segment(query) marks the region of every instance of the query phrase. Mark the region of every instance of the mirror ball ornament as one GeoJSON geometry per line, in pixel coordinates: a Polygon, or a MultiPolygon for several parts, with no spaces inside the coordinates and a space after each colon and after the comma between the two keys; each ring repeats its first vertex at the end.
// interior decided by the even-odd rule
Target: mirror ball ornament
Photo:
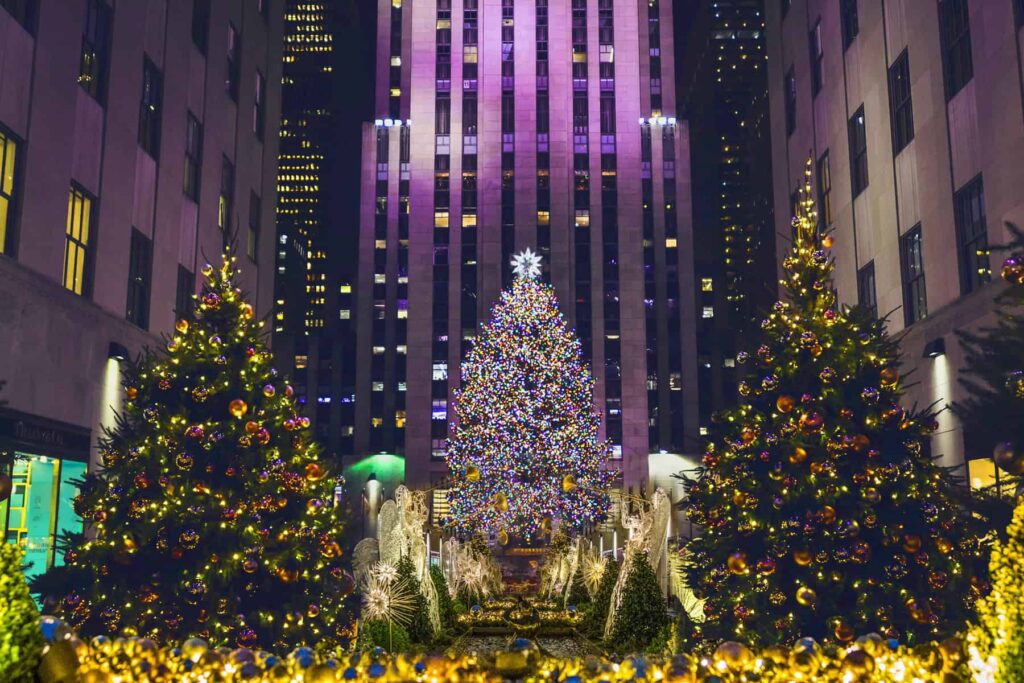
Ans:
{"type": "Polygon", "coordinates": [[[796,599],[798,603],[806,607],[812,607],[816,602],[817,596],[815,590],[807,586],[802,586],[796,590],[796,599]]]}
{"type": "Polygon", "coordinates": [[[189,325],[187,320],[182,319],[177,321],[175,327],[178,332],[183,334],[187,332],[189,325]]]}
{"type": "Polygon", "coordinates": [[[747,554],[741,551],[739,551],[730,555],[727,561],[727,565],[730,572],[739,575],[746,574],[748,570],[747,554]]]}
{"type": "Polygon", "coordinates": [[[236,418],[240,419],[248,412],[248,407],[245,401],[241,399],[233,399],[229,405],[229,413],[236,418]]]}
{"type": "Polygon", "coordinates": [[[1019,285],[1024,284],[1024,258],[1016,256],[1011,256],[1004,260],[1001,273],[1003,279],[1012,284],[1019,285]]]}

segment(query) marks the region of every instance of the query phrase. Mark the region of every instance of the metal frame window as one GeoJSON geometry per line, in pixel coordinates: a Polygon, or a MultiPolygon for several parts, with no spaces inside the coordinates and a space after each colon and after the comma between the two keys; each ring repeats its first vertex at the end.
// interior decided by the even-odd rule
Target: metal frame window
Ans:
{"type": "Polygon", "coordinates": [[[786,128],[787,135],[791,135],[796,130],[796,106],[797,94],[794,67],[791,65],[785,76],[784,84],[785,104],[786,128]]]}
{"type": "Polygon", "coordinates": [[[186,196],[198,203],[200,194],[203,134],[203,126],[190,110],[187,114],[186,126],[185,159],[183,190],[186,196]]]}
{"type": "Polygon", "coordinates": [[[961,288],[961,294],[966,294],[975,290],[991,278],[986,216],[984,202],[984,189],[982,177],[980,174],[954,193],[954,211],[958,249],[958,258],[961,288]]]}
{"type": "Polygon", "coordinates": [[[77,185],[72,185],[70,189],[67,215],[65,253],[63,271],[63,283],[66,289],[83,296],[89,296],[91,287],[92,247],[93,198],[77,185]]]}
{"type": "Polygon", "coordinates": [[[876,281],[874,262],[870,261],[858,270],[857,277],[858,304],[869,312],[873,319],[877,319],[878,315],[877,306],[876,281]]]}
{"type": "Polygon", "coordinates": [[[824,76],[823,67],[823,45],[821,35],[821,21],[820,17],[809,34],[810,60],[811,86],[812,97],[816,96],[820,91],[823,85],[824,76]]]}
{"type": "Polygon", "coordinates": [[[889,68],[888,73],[888,85],[891,119],[893,154],[897,154],[905,148],[914,138],[914,129],[912,99],[908,55],[908,50],[904,49],[889,68]]]}
{"type": "Polygon", "coordinates": [[[92,97],[101,102],[106,98],[106,81],[109,63],[109,53],[111,9],[104,0],[87,0],[85,21],[80,58],[80,68],[77,81],[92,97]]]}
{"type": "Polygon", "coordinates": [[[148,329],[152,270],[152,241],[133,227],[131,234],[126,313],[126,320],[144,329],[148,329]]]}
{"type": "Polygon", "coordinates": [[[258,70],[255,73],[253,110],[252,121],[253,131],[259,141],[264,140],[265,112],[266,80],[263,74],[258,70]]]}
{"type": "Polygon", "coordinates": [[[819,218],[821,227],[826,227],[832,224],[833,220],[831,201],[831,188],[832,190],[830,163],[829,150],[826,149],[817,162],[816,169],[816,175],[818,192],[819,218]]]}
{"type": "Polygon", "coordinates": [[[923,258],[921,225],[918,223],[900,238],[900,258],[903,295],[904,319],[905,325],[909,326],[927,316],[927,301],[923,258]]]}
{"type": "Polygon", "coordinates": [[[238,31],[233,24],[229,23],[228,29],[226,59],[227,63],[226,82],[226,91],[231,99],[237,103],[239,94],[240,62],[240,45],[241,39],[238,31]]]}
{"type": "Polygon", "coordinates": [[[176,317],[185,319],[191,318],[193,309],[193,297],[195,289],[195,277],[193,272],[189,270],[179,263],[177,271],[175,308],[176,317]]]}
{"type": "Polygon", "coordinates": [[[939,0],[940,36],[941,40],[944,71],[944,78],[947,100],[951,99],[973,78],[973,65],[968,4],[967,0],[939,0]]]}
{"type": "Polygon", "coordinates": [[[201,53],[205,56],[207,52],[208,44],[211,0],[193,0],[193,6],[191,28],[191,34],[192,40],[201,53]]]}
{"type": "Polygon", "coordinates": [[[841,30],[844,50],[850,46],[859,33],[859,18],[857,0],[840,0],[840,14],[841,30]]]}
{"type": "Polygon", "coordinates": [[[218,226],[225,234],[225,240],[229,232],[230,226],[231,214],[233,210],[234,190],[234,181],[235,171],[233,163],[225,156],[222,156],[222,165],[221,184],[218,205],[218,226]]]}
{"type": "Polygon", "coordinates": [[[7,11],[18,23],[30,33],[34,33],[34,28],[37,6],[37,0],[0,0],[0,7],[7,11]]]}
{"type": "Polygon", "coordinates": [[[17,163],[20,141],[15,138],[4,128],[0,126],[0,254],[10,254],[14,253],[16,206],[16,191],[18,187],[19,176],[17,163]]]}
{"type": "Polygon", "coordinates": [[[855,198],[866,189],[869,183],[866,132],[864,108],[862,104],[848,122],[848,132],[850,155],[852,195],[855,198]]]}
{"type": "Polygon", "coordinates": [[[142,88],[140,106],[138,141],[140,146],[153,158],[157,159],[159,155],[160,139],[160,128],[162,108],[162,75],[160,71],[148,56],[144,56],[142,88]]]}
{"type": "Polygon", "coordinates": [[[251,190],[250,195],[249,209],[248,228],[246,244],[246,250],[247,256],[255,262],[258,251],[258,247],[261,218],[261,197],[251,190]]]}

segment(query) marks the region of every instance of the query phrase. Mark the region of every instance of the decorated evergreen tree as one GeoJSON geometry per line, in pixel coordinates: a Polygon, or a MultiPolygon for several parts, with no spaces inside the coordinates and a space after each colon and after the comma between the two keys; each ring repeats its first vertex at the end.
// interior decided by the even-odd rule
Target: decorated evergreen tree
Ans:
{"type": "Polygon", "coordinates": [[[0,542],[0,681],[34,681],[44,646],[44,641],[39,622],[39,612],[29,593],[22,570],[23,552],[21,546],[0,542]]]}
{"type": "Polygon", "coordinates": [[[582,567],[578,566],[571,580],[569,589],[567,593],[565,602],[566,606],[571,605],[578,607],[591,602],[590,596],[587,590],[583,574],[582,567]]]}
{"type": "Polygon", "coordinates": [[[644,651],[662,632],[670,622],[664,597],[661,591],[656,574],[651,566],[646,553],[638,553],[626,578],[620,605],[614,616],[612,630],[608,645],[620,653],[644,651]]]}
{"type": "Polygon", "coordinates": [[[83,634],[138,634],[169,643],[200,636],[219,646],[292,647],[300,643],[329,648],[349,635],[343,598],[354,589],[352,577],[345,571],[338,541],[344,525],[335,493],[342,480],[330,476],[310,432],[308,419],[299,415],[292,387],[273,369],[260,322],[235,283],[234,258],[226,254],[220,268],[203,267],[206,280],[192,321],[179,320],[164,350],[148,353],[125,374],[126,402],[115,429],[107,433],[100,446],[101,469],[88,473],[73,504],[92,532],[69,539],[64,562],[39,579],[35,590],[58,599],[58,612],[83,634]]]}
{"type": "Polygon", "coordinates": [[[736,360],[748,369],[739,387],[740,405],[718,416],[699,474],[688,481],[687,516],[703,530],[690,546],[688,584],[706,601],[703,634],[709,640],[739,640],[754,644],[791,642],[803,636],[848,643],[855,635],[876,631],[905,640],[929,639],[963,626],[984,583],[983,553],[974,521],[950,500],[950,489],[958,484],[934,462],[927,448],[935,417],[902,408],[898,345],[885,335],[884,321],[874,320],[864,309],[839,307],[832,283],[831,237],[818,235],[808,165],[794,227],[794,246],[783,262],[787,300],[777,302],[762,324],[763,342],[752,357],[742,352],[736,360]]]}
{"type": "Polygon", "coordinates": [[[482,328],[462,367],[462,384],[455,397],[456,422],[446,457],[453,481],[449,494],[452,527],[464,535],[484,530],[498,534],[499,541],[506,544],[513,535],[528,541],[551,531],[553,523],[575,534],[603,518],[610,502],[606,491],[613,475],[605,466],[609,453],[607,444],[598,440],[599,418],[593,406],[593,380],[582,358],[579,340],[567,327],[551,287],[539,282],[539,259],[528,250],[514,259],[516,279],[493,308],[491,321],[482,328]]]}
{"type": "Polygon", "coordinates": [[[996,326],[984,328],[977,333],[962,331],[958,333],[965,356],[964,370],[960,378],[966,397],[952,406],[963,425],[966,450],[975,457],[991,453],[999,467],[1007,474],[1017,477],[1024,475],[1024,405],[1024,232],[1015,226],[1008,225],[1015,238],[1008,248],[1013,253],[1004,260],[1001,273],[1008,285],[996,298],[996,326]]]}
{"type": "Polygon", "coordinates": [[[400,560],[397,566],[397,581],[406,587],[412,597],[413,605],[409,622],[405,625],[411,642],[418,644],[427,644],[432,640],[433,632],[430,620],[427,602],[423,594],[421,583],[416,574],[415,565],[409,555],[404,555],[400,560]]]}
{"type": "Polygon", "coordinates": [[[613,592],[619,576],[620,566],[618,560],[612,559],[606,565],[602,574],[593,603],[593,609],[587,617],[587,630],[593,636],[597,636],[603,633],[613,592]]]}

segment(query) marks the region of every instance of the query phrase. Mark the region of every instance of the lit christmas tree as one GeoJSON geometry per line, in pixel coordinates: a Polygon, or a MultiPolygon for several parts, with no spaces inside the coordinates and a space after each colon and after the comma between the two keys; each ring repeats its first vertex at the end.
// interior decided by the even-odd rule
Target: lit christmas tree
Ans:
{"type": "Polygon", "coordinates": [[[551,531],[553,524],[575,533],[602,519],[611,501],[606,492],[614,474],[605,467],[610,452],[606,443],[598,440],[599,417],[592,405],[593,380],[582,358],[580,342],[567,327],[551,287],[538,281],[540,259],[528,250],[514,259],[516,277],[511,289],[503,292],[462,366],[462,386],[456,393],[455,409],[458,420],[449,445],[447,460],[453,481],[449,494],[452,527],[469,535],[484,530],[497,533],[500,542],[507,543],[512,535],[529,541],[551,531]]]}
{"type": "Polygon", "coordinates": [[[179,320],[165,350],[149,353],[125,374],[127,401],[116,428],[101,441],[101,468],[87,476],[73,505],[90,527],[91,534],[68,539],[64,565],[39,578],[33,588],[57,602],[58,612],[82,634],[135,634],[173,643],[191,637],[207,638],[212,645],[278,647],[310,646],[331,647],[349,636],[343,598],[354,590],[354,581],[341,564],[342,511],[334,495],[341,479],[330,477],[308,428],[308,418],[299,416],[292,389],[271,366],[260,322],[234,282],[233,258],[226,256],[220,268],[204,267],[206,280],[193,321],[179,320]]]}
{"type": "Polygon", "coordinates": [[[926,447],[935,417],[900,407],[899,346],[885,335],[884,322],[871,319],[865,310],[838,306],[832,283],[831,237],[818,235],[808,165],[794,228],[794,247],[783,263],[788,301],[778,301],[762,324],[763,343],[753,356],[740,354],[737,361],[747,366],[747,379],[739,385],[740,405],[718,417],[699,475],[688,482],[687,514],[704,531],[692,542],[687,581],[706,602],[702,635],[709,640],[740,640],[752,644],[791,642],[804,636],[846,643],[859,634],[878,632],[907,641],[931,638],[962,626],[984,586],[984,559],[974,521],[952,502],[948,492],[958,483],[932,460],[926,447]]]}
{"type": "Polygon", "coordinates": [[[1016,238],[1008,248],[1013,253],[1004,260],[1001,273],[1008,285],[996,298],[997,323],[976,333],[962,332],[958,335],[965,353],[965,366],[960,380],[967,398],[954,404],[953,409],[964,425],[966,451],[979,455],[992,453],[996,464],[1007,474],[1018,477],[1024,474],[1024,394],[1024,232],[1012,225],[1007,225],[1016,238]]]}

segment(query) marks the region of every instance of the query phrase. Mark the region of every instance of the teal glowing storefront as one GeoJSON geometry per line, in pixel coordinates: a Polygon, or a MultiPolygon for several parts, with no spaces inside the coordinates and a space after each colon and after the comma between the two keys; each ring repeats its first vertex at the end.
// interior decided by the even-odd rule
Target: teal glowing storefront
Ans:
{"type": "Polygon", "coordinates": [[[13,455],[15,460],[5,467],[5,473],[12,479],[12,491],[8,500],[0,502],[0,525],[3,529],[4,541],[21,545],[25,549],[26,573],[30,577],[64,561],[56,551],[56,543],[64,531],[82,531],[82,520],[73,510],[72,501],[78,491],[73,482],[83,477],[87,467],[90,439],[89,431],[78,427],[0,408],[0,451],[5,454],[4,463],[13,455]]]}

